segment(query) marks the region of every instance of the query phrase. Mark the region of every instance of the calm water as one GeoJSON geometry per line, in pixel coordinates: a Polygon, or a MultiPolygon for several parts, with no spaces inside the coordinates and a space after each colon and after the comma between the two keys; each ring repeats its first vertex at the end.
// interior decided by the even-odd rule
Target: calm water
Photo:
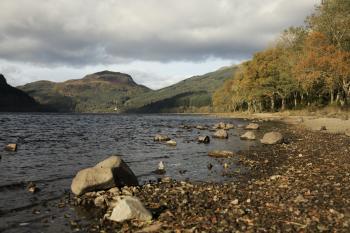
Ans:
{"type": "MultiPolygon", "coordinates": [[[[121,155],[137,176],[140,183],[160,178],[152,173],[157,167],[158,161],[163,161],[166,167],[167,175],[180,180],[187,179],[194,181],[206,181],[221,182],[226,179],[222,174],[222,166],[214,159],[207,156],[208,151],[217,149],[237,151],[246,149],[255,145],[251,142],[241,141],[238,136],[243,132],[239,129],[230,130],[230,136],[228,140],[212,140],[209,145],[197,144],[196,139],[199,135],[210,135],[214,133],[207,130],[190,130],[179,128],[180,125],[206,125],[211,126],[216,123],[222,121],[229,123],[240,124],[245,122],[231,119],[221,119],[208,116],[174,115],[123,115],[89,114],[0,114],[0,186],[0,232],[51,232],[53,228],[34,228],[36,224],[46,217],[53,214],[48,210],[44,211],[43,207],[61,198],[70,188],[70,183],[76,172],[83,168],[93,166],[100,161],[113,154],[121,155]],[[165,134],[177,141],[178,145],[174,148],[161,143],[153,142],[153,136],[158,133],[165,134]],[[33,195],[26,191],[25,186],[28,181],[35,182],[41,191],[33,195]],[[17,143],[19,147],[16,153],[7,152],[3,151],[4,146],[10,143],[17,143]],[[33,210],[41,206],[42,212],[33,215],[33,210]],[[215,165],[211,171],[206,168],[209,163],[215,165]],[[184,174],[180,174],[179,170],[188,170],[184,174]]],[[[61,224],[59,220],[50,220],[52,224],[59,224],[53,231],[69,232],[70,228],[61,224]]]]}

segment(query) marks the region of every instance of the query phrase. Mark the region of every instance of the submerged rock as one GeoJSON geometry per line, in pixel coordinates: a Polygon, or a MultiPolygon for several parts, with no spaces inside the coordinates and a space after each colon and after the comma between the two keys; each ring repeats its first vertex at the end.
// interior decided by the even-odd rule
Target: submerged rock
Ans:
{"type": "Polygon", "coordinates": [[[245,128],[245,129],[250,130],[258,130],[260,128],[259,124],[255,123],[252,123],[248,124],[245,128]]]}
{"type": "Polygon", "coordinates": [[[232,124],[226,123],[228,124],[226,124],[224,129],[229,130],[229,129],[233,129],[234,127],[234,125],[232,124]]]}
{"type": "Polygon", "coordinates": [[[111,216],[109,218],[110,220],[118,222],[122,222],[126,220],[135,219],[143,221],[148,221],[152,220],[152,215],[144,206],[141,202],[140,200],[135,197],[127,196],[120,196],[114,206],[111,216]]]}
{"type": "Polygon", "coordinates": [[[283,135],[281,133],[277,132],[268,132],[270,133],[266,133],[261,140],[260,140],[262,144],[272,145],[273,144],[278,144],[283,142],[283,135]]]}
{"type": "Polygon", "coordinates": [[[199,136],[198,138],[198,142],[201,143],[207,144],[210,143],[210,137],[208,136],[199,136]]]}
{"type": "Polygon", "coordinates": [[[5,150],[8,151],[14,152],[17,151],[17,144],[9,144],[5,146],[5,150]]]}
{"type": "Polygon", "coordinates": [[[175,140],[168,140],[170,141],[166,141],[166,144],[170,146],[176,146],[177,144],[175,140]]]}
{"type": "Polygon", "coordinates": [[[165,165],[164,165],[163,161],[160,161],[158,165],[158,169],[153,172],[156,174],[157,174],[161,175],[166,173],[165,169],[165,165]]]}
{"type": "Polygon", "coordinates": [[[222,151],[217,150],[213,151],[211,151],[207,154],[211,157],[220,158],[225,158],[234,156],[234,153],[230,151],[222,151]]]}
{"type": "Polygon", "coordinates": [[[228,138],[228,134],[226,130],[222,129],[221,129],[217,131],[216,131],[213,136],[215,138],[226,139],[228,138]]]}
{"type": "Polygon", "coordinates": [[[27,191],[31,193],[35,193],[39,191],[41,189],[37,188],[37,187],[35,183],[31,182],[30,182],[27,187],[27,191]]]}
{"type": "Polygon", "coordinates": [[[227,130],[235,128],[234,127],[234,125],[229,123],[220,122],[220,123],[215,124],[213,128],[216,129],[223,129],[227,130]]]}
{"type": "Polygon", "coordinates": [[[254,132],[250,131],[247,132],[240,136],[241,139],[244,140],[255,140],[256,138],[256,136],[254,132]]]}
{"type": "Polygon", "coordinates": [[[201,130],[206,130],[207,128],[207,127],[199,125],[198,125],[194,128],[201,130]]]}
{"type": "Polygon", "coordinates": [[[157,134],[154,138],[154,141],[169,141],[170,139],[168,136],[164,135],[157,134]]]}
{"type": "Polygon", "coordinates": [[[91,191],[95,191],[109,189],[117,186],[121,187],[126,185],[131,186],[137,186],[138,184],[137,178],[131,170],[123,160],[118,156],[112,156],[107,159],[99,163],[94,167],[84,169],[78,172],[74,178],[72,182],[71,187],[72,192],[76,195],[80,195],[91,191]]]}

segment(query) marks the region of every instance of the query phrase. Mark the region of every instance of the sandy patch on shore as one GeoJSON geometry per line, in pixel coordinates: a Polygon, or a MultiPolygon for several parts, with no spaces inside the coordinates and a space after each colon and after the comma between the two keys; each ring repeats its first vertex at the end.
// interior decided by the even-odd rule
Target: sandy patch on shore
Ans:
{"type": "Polygon", "coordinates": [[[331,117],[311,116],[295,115],[291,116],[286,112],[284,113],[264,113],[246,114],[248,113],[215,114],[216,116],[237,118],[254,119],[270,121],[281,121],[285,123],[290,124],[301,125],[307,129],[315,131],[319,131],[323,126],[327,129],[322,131],[332,133],[338,133],[343,134],[346,130],[350,130],[350,119],[343,119],[331,117]]]}

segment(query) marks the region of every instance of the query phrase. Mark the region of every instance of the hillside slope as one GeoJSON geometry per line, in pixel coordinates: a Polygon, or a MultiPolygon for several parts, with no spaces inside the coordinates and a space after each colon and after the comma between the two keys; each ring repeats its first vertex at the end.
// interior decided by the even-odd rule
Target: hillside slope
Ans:
{"type": "Polygon", "coordinates": [[[20,87],[19,88],[30,95],[40,103],[50,107],[50,109],[62,112],[114,112],[116,107],[120,111],[124,111],[124,103],[132,97],[141,93],[145,93],[151,91],[150,89],[144,86],[136,84],[130,75],[117,72],[105,71],[100,72],[88,75],[81,79],[70,80],[60,83],[56,83],[48,81],[41,81],[30,83],[20,87]]]}
{"type": "Polygon", "coordinates": [[[195,76],[184,80],[178,83],[162,89],[141,94],[125,102],[127,112],[143,112],[147,113],[166,112],[206,112],[210,111],[212,102],[212,95],[225,81],[233,77],[237,66],[231,66],[229,67],[225,67],[213,72],[198,76],[195,76]]]}
{"type": "Polygon", "coordinates": [[[0,112],[27,112],[40,111],[44,110],[36,101],[27,94],[24,92],[7,84],[7,82],[5,78],[1,73],[0,75],[0,112]]]}

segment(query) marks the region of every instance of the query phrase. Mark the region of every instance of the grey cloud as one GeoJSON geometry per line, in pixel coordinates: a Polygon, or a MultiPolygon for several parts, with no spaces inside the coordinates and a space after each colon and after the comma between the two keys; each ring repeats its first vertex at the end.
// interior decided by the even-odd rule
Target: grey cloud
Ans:
{"type": "Polygon", "coordinates": [[[144,1],[132,0],[0,0],[0,58],[10,61],[30,62],[40,65],[73,65],[109,64],[127,62],[134,60],[155,61],[166,62],[180,60],[198,61],[213,57],[228,59],[245,59],[253,52],[262,48],[286,27],[302,23],[305,16],[309,14],[317,0],[245,0],[188,0],[184,1],[164,0],[150,0],[144,1]]]}

